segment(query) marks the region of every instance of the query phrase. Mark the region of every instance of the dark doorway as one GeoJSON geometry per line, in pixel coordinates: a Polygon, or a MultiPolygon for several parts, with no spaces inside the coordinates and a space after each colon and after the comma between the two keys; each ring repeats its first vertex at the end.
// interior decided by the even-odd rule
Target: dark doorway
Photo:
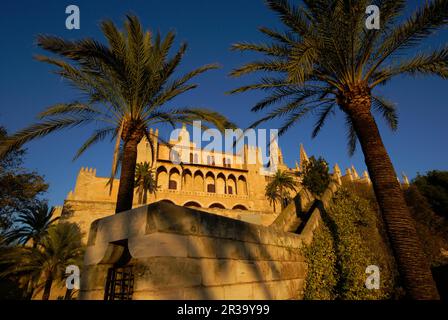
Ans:
{"type": "Polygon", "coordinates": [[[117,245],[121,245],[125,247],[123,254],[113,267],[109,268],[107,276],[104,300],[132,300],[133,291],[134,287],[134,279],[133,266],[129,264],[131,257],[129,250],[128,251],[127,241],[124,243],[117,243],[117,245]]]}

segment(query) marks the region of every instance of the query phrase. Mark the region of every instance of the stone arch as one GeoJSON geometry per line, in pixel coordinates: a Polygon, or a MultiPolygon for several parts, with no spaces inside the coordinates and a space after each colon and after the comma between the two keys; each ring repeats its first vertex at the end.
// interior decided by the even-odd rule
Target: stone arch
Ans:
{"type": "Polygon", "coordinates": [[[205,177],[206,191],[210,193],[215,193],[216,191],[216,183],[214,174],[210,171],[208,172],[207,172],[205,177]]]}
{"type": "Polygon", "coordinates": [[[202,206],[199,202],[195,201],[189,201],[187,202],[182,206],[187,207],[193,207],[202,208],[202,206]]]}
{"type": "Polygon", "coordinates": [[[215,208],[222,209],[226,209],[224,205],[220,203],[216,203],[218,202],[214,203],[213,203],[209,205],[209,208],[215,208]]]}
{"type": "Polygon", "coordinates": [[[237,186],[238,190],[238,194],[243,195],[247,195],[247,181],[245,177],[246,176],[240,175],[238,178],[237,186]]]}
{"type": "Polygon", "coordinates": [[[169,171],[169,179],[168,186],[169,184],[169,189],[176,190],[180,190],[181,186],[181,178],[179,170],[175,167],[169,171]]]}
{"type": "Polygon", "coordinates": [[[163,166],[161,166],[157,168],[157,185],[160,186],[161,189],[167,189],[168,187],[168,176],[167,169],[163,166]]]}
{"type": "Polygon", "coordinates": [[[185,190],[192,190],[193,188],[194,183],[193,180],[193,176],[190,170],[189,169],[185,169],[182,173],[182,189],[185,190]]]}
{"type": "Polygon", "coordinates": [[[203,192],[204,190],[204,174],[199,170],[197,170],[194,174],[194,179],[193,177],[194,183],[193,190],[195,191],[199,191],[203,192]]]}
{"type": "Polygon", "coordinates": [[[231,209],[236,210],[248,210],[244,205],[239,204],[237,205],[236,205],[231,209]]]}
{"type": "Polygon", "coordinates": [[[230,194],[237,194],[237,181],[234,175],[232,174],[230,174],[227,179],[227,193],[230,194]]]}
{"type": "Polygon", "coordinates": [[[176,205],[172,200],[164,199],[159,201],[162,202],[171,204],[176,205]]]}
{"type": "Polygon", "coordinates": [[[219,194],[225,194],[226,192],[226,181],[225,176],[223,173],[219,173],[217,176],[216,181],[216,192],[219,194]]]}

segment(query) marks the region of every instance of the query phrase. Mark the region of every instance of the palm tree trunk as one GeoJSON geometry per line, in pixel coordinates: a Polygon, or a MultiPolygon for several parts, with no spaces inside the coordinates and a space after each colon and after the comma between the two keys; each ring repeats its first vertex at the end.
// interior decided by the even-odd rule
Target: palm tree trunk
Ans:
{"type": "Polygon", "coordinates": [[[145,188],[143,191],[143,201],[142,199],[143,204],[147,204],[147,194],[148,192],[145,188]]]}
{"type": "Polygon", "coordinates": [[[383,143],[376,123],[370,111],[370,96],[367,103],[364,98],[356,105],[352,105],[347,112],[351,119],[364,154],[365,160],[372,182],[374,190],[387,230],[397,263],[402,282],[410,299],[440,299],[431,272],[429,262],[425,256],[416,230],[414,221],[406,205],[403,193],[391,161],[383,143]]]}
{"type": "Polygon", "coordinates": [[[135,173],[137,154],[137,147],[139,140],[135,139],[129,139],[124,142],[123,151],[123,156],[121,166],[121,170],[119,187],[118,192],[116,208],[115,213],[119,213],[128,210],[132,209],[133,198],[134,194],[134,185],[135,173]]]}
{"type": "Polygon", "coordinates": [[[51,276],[50,277],[49,276],[45,282],[44,290],[42,298],[42,300],[49,300],[53,280],[51,276]]]}

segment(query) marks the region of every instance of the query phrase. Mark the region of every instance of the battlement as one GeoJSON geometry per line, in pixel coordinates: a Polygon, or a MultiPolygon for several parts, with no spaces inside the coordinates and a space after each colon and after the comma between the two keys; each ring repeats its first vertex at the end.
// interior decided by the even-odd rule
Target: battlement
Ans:
{"type": "Polygon", "coordinates": [[[96,177],[96,168],[82,167],[81,168],[79,172],[79,175],[87,175],[96,177]]]}

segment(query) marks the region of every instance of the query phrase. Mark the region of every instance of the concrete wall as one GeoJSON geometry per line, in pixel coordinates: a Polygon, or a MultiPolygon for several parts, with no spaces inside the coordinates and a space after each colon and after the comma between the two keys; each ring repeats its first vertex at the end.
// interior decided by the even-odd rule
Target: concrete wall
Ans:
{"type": "Polygon", "coordinates": [[[128,264],[133,265],[135,278],[133,299],[301,299],[307,267],[300,250],[305,240],[310,241],[314,229],[319,223],[319,211],[312,212],[306,227],[300,235],[187,208],[160,202],[97,220],[92,224],[85,256],[85,265],[82,273],[80,299],[103,299],[104,294],[107,271],[123,254],[126,243],[132,258],[128,264]]]}

